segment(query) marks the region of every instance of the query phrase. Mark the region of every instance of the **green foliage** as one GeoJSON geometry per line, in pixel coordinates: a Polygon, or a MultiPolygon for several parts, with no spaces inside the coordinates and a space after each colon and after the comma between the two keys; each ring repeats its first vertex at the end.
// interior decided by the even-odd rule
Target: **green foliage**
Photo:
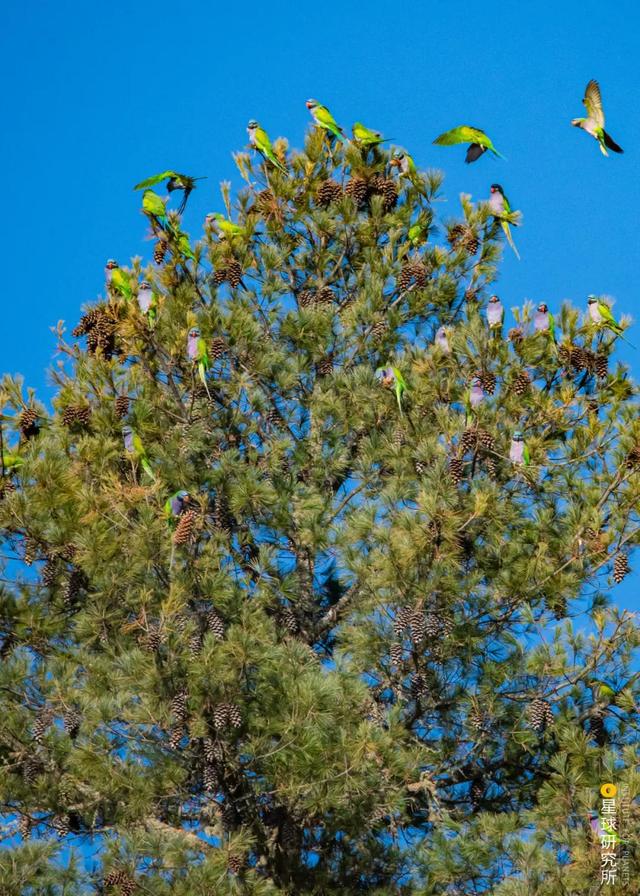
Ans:
{"type": "Polygon", "coordinates": [[[0,592],[0,756],[5,848],[0,854],[0,893],[32,893],[273,894],[583,894],[599,881],[598,848],[587,823],[601,784],[610,778],[631,796],[628,841],[638,832],[636,623],[610,605],[608,590],[638,540],[640,444],[636,386],[613,356],[615,334],[598,329],[569,304],[555,310],[559,343],[533,333],[531,304],[515,310],[518,326],[509,334],[488,330],[485,313],[501,252],[501,232],[486,206],[463,194],[459,219],[439,221],[436,212],[443,177],[437,172],[393,175],[385,149],[338,144],[315,128],[298,154],[275,140],[273,153],[288,172],[241,152],[235,157],[245,185],[235,197],[222,185],[225,226],[208,216],[202,240],[191,244],[172,211],[167,228],[152,222],[165,261],[125,272],[132,298],[113,288],[84,314],[73,343],[61,327],[52,411],[8,377],[1,383],[3,450],[17,453],[24,463],[4,466],[0,506],[4,567],[0,592]],[[188,331],[197,326],[209,350],[204,385],[187,349],[188,331]],[[139,311],[134,294],[141,276],[159,297],[154,321],[139,311]],[[524,432],[532,465],[515,466],[509,458],[512,433],[524,432]],[[139,435],[153,477],[123,444],[124,425],[139,435]],[[403,377],[402,410],[376,369],[390,366],[403,377]],[[164,502],[181,489],[191,496],[182,515],[168,524],[164,502]],[[478,377],[486,393],[477,408],[468,408],[469,385],[478,377]],[[450,351],[433,344],[440,326],[446,327],[450,351]]]}

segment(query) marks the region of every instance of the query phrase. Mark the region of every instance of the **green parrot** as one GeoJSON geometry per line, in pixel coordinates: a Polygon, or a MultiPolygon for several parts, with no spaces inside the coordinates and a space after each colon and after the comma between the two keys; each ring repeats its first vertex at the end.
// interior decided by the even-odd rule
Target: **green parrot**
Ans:
{"type": "Polygon", "coordinates": [[[172,529],[176,526],[178,519],[185,511],[191,500],[190,494],[186,490],[181,489],[169,496],[166,501],[164,507],[164,511],[168,526],[172,529]]]}
{"type": "Polygon", "coordinates": [[[198,369],[199,377],[205,388],[210,398],[206,377],[206,373],[210,367],[210,361],[206,341],[201,335],[200,331],[197,327],[193,327],[189,330],[187,342],[187,352],[189,359],[198,364],[198,369]]]}
{"type": "Polygon", "coordinates": [[[167,232],[171,231],[167,215],[166,204],[159,195],[150,189],[146,189],[143,194],[142,201],[142,211],[150,220],[155,232],[157,229],[167,232]]]}
{"type": "Polygon", "coordinates": [[[584,130],[597,140],[601,151],[604,155],[608,156],[607,148],[617,153],[624,153],[623,149],[618,145],[604,129],[605,120],[599,84],[596,80],[591,79],[587,84],[583,101],[586,108],[588,117],[572,119],[571,124],[584,130]]]}
{"type": "Polygon", "coordinates": [[[427,242],[429,234],[428,224],[421,215],[416,222],[409,227],[407,233],[409,240],[413,246],[418,246],[427,242]]]}
{"type": "Polygon", "coordinates": [[[266,131],[253,119],[249,121],[247,128],[251,145],[268,161],[284,174],[288,174],[286,167],[280,161],[275,154],[271,141],[266,131]]]}
{"type": "Polygon", "coordinates": [[[151,467],[148,456],[139,435],[129,426],[125,426],[122,430],[125,449],[142,467],[152,480],[155,480],[155,476],[151,467]]]}
{"type": "Polygon", "coordinates": [[[216,230],[221,237],[229,238],[246,236],[246,228],[227,219],[220,213],[208,213],[205,219],[205,225],[216,230]]]}
{"type": "Polygon", "coordinates": [[[343,143],[347,142],[343,132],[328,109],[313,99],[306,100],[306,105],[310,112],[316,124],[328,132],[343,143]]]}
{"type": "Polygon", "coordinates": [[[412,157],[407,153],[401,150],[396,150],[390,162],[390,167],[396,167],[401,177],[407,177],[415,188],[427,199],[427,194],[425,189],[419,178],[417,167],[412,157]]]}
{"type": "Polygon", "coordinates": [[[157,295],[148,281],[142,281],[138,287],[137,300],[140,311],[146,316],[150,326],[154,327],[157,317],[157,311],[158,299],[157,295]]]}
{"type": "Polygon", "coordinates": [[[591,689],[595,699],[599,702],[604,702],[608,704],[615,702],[616,692],[611,686],[602,680],[596,679],[590,679],[589,686],[591,689]]]}
{"type": "Polygon", "coordinates": [[[452,129],[438,136],[433,142],[437,145],[448,146],[463,143],[470,143],[464,162],[469,163],[476,161],[488,150],[500,158],[504,158],[496,149],[488,135],[481,130],[470,126],[463,125],[452,129]]]}
{"type": "Polygon", "coordinates": [[[182,214],[185,208],[190,194],[194,189],[198,180],[207,179],[202,177],[196,178],[170,170],[158,174],[150,177],[133,187],[134,190],[146,189],[152,187],[167,179],[167,189],[170,193],[176,190],[181,190],[184,194],[178,209],[178,214],[182,214]]]}
{"type": "Polygon", "coordinates": [[[367,127],[360,122],[356,122],[352,127],[353,140],[366,148],[376,146],[388,141],[389,138],[383,138],[382,134],[367,127]]]}
{"type": "Polygon", "coordinates": [[[404,394],[407,390],[407,385],[400,370],[396,367],[391,366],[387,367],[381,367],[376,370],[376,376],[378,376],[385,387],[389,388],[393,387],[395,392],[396,397],[400,413],[402,416],[402,399],[404,394]]]}
{"type": "Polygon", "coordinates": [[[511,235],[510,225],[518,226],[519,222],[519,217],[518,213],[514,213],[501,185],[494,182],[490,188],[489,206],[493,214],[494,220],[499,222],[505,234],[507,240],[519,261],[520,259],[519,254],[511,235]]]}
{"type": "Polygon", "coordinates": [[[127,301],[131,299],[133,290],[130,274],[118,266],[111,271],[110,282],[110,287],[113,291],[118,293],[127,301]]]}
{"type": "Polygon", "coordinates": [[[623,329],[613,316],[609,306],[594,295],[588,296],[588,307],[591,320],[598,325],[609,329],[617,335],[621,336],[623,329]]]}
{"type": "Polygon", "coordinates": [[[2,461],[2,468],[4,473],[12,473],[24,464],[24,459],[14,452],[7,450],[3,450],[1,455],[2,461]]]}
{"type": "Polygon", "coordinates": [[[509,454],[509,459],[516,465],[530,466],[531,462],[530,451],[524,440],[523,432],[516,430],[513,434],[509,454]]]}

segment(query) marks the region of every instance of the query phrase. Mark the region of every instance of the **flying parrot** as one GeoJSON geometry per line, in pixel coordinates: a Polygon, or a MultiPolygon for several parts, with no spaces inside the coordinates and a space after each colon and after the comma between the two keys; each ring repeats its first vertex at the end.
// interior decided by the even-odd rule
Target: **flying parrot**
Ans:
{"type": "Polygon", "coordinates": [[[352,127],[353,140],[366,148],[376,146],[388,141],[389,138],[385,139],[380,132],[375,131],[367,127],[360,122],[356,122],[352,127]]]}
{"type": "Polygon", "coordinates": [[[547,333],[555,343],[555,323],[553,315],[549,311],[546,303],[541,303],[538,306],[533,322],[535,333],[547,333]]]}
{"type": "Polygon", "coordinates": [[[316,124],[342,142],[347,142],[342,129],[341,129],[328,109],[313,99],[306,100],[306,105],[310,112],[316,124]]]}
{"type": "Polygon", "coordinates": [[[601,151],[604,155],[608,156],[607,148],[617,153],[624,153],[623,149],[618,145],[604,129],[605,120],[599,84],[596,80],[591,79],[587,84],[583,100],[587,113],[587,118],[573,118],[571,124],[584,130],[597,140],[601,151]]]}
{"type": "Polygon", "coordinates": [[[142,189],[145,190],[156,185],[162,181],[167,180],[166,188],[170,193],[176,190],[183,191],[183,196],[181,202],[178,208],[178,214],[182,214],[185,209],[189,196],[196,186],[196,181],[207,178],[200,177],[196,178],[169,170],[148,178],[137,184],[133,189],[138,190],[142,189]]]}
{"type": "Polygon", "coordinates": [[[518,430],[513,433],[509,454],[509,458],[511,462],[517,465],[523,465],[527,466],[531,463],[529,450],[524,440],[524,437],[521,431],[518,430]]]}
{"type": "Polygon", "coordinates": [[[164,506],[164,510],[167,521],[170,528],[174,527],[178,518],[186,510],[191,499],[190,495],[186,490],[182,489],[171,495],[166,501],[164,506]]]}
{"type": "Polygon", "coordinates": [[[390,367],[381,367],[376,370],[376,375],[379,376],[383,385],[388,388],[394,388],[400,414],[402,414],[402,397],[407,389],[407,385],[401,372],[397,367],[388,366],[390,367]]]}
{"type": "Polygon", "coordinates": [[[518,259],[520,260],[520,256],[511,236],[510,225],[518,226],[517,213],[512,212],[509,201],[504,193],[502,186],[498,184],[492,184],[490,188],[491,195],[489,201],[489,205],[495,220],[499,222],[504,232],[508,242],[518,259]]]}
{"type": "Polygon", "coordinates": [[[220,212],[206,214],[205,223],[206,227],[216,230],[220,237],[229,238],[238,237],[246,235],[246,229],[240,225],[228,220],[220,212]]]}
{"type": "Polygon", "coordinates": [[[435,345],[440,348],[443,354],[449,355],[451,351],[448,339],[447,331],[445,326],[441,326],[437,331],[435,335],[435,345]]]}
{"type": "Polygon", "coordinates": [[[271,141],[266,131],[253,119],[249,121],[247,128],[251,145],[267,160],[271,162],[276,168],[285,174],[288,173],[286,168],[280,161],[275,154],[271,141]]]}
{"type": "Polygon", "coordinates": [[[189,358],[198,365],[198,371],[199,377],[210,397],[205,373],[209,370],[210,364],[206,342],[202,336],[198,328],[194,327],[188,332],[187,347],[187,353],[189,358]]]}
{"type": "Polygon", "coordinates": [[[489,326],[491,330],[499,329],[502,325],[504,314],[504,308],[497,295],[492,295],[490,298],[486,313],[489,326]]]}
{"type": "Polygon", "coordinates": [[[495,148],[490,138],[481,130],[470,126],[462,125],[446,132],[437,137],[433,142],[437,145],[447,146],[468,143],[470,144],[465,157],[465,162],[470,163],[476,161],[488,150],[500,158],[504,158],[495,148]]]}
{"type": "Polygon", "coordinates": [[[146,315],[151,325],[155,322],[157,315],[157,296],[150,284],[146,281],[142,281],[139,286],[137,296],[138,305],[142,314],[146,315]]]}
{"type": "Polygon", "coordinates": [[[609,329],[617,335],[622,335],[623,329],[617,322],[613,316],[609,306],[594,295],[588,296],[588,306],[590,318],[594,323],[609,329]]]}
{"type": "Polygon", "coordinates": [[[138,461],[151,479],[155,480],[155,476],[151,467],[148,456],[139,435],[129,426],[125,426],[122,430],[125,450],[128,454],[132,455],[134,459],[138,461]]]}

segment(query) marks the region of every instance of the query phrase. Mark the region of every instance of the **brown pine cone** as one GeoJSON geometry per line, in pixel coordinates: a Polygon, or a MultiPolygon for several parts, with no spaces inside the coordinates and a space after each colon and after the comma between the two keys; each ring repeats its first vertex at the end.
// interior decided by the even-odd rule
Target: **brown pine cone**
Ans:
{"type": "Polygon", "coordinates": [[[338,201],[342,196],[342,186],[332,179],[327,179],[321,183],[316,193],[316,203],[320,206],[327,207],[332,203],[338,201]]]}
{"type": "Polygon", "coordinates": [[[460,449],[463,454],[465,454],[469,451],[475,449],[478,439],[478,434],[474,428],[467,428],[462,434],[460,441],[460,449]]]}
{"type": "Polygon", "coordinates": [[[217,336],[212,338],[210,345],[210,352],[213,360],[219,360],[224,354],[227,348],[226,343],[223,337],[217,336]]]}
{"type": "Polygon", "coordinates": [[[621,552],[618,552],[614,560],[613,573],[614,582],[619,585],[623,580],[631,571],[627,555],[621,552]]]}
{"type": "Polygon", "coordinates": [[[38,418],[37,412],[32,408],[26,408],[21,414],[19,418],[19,424],[22,435],[28,439],[37,436],[39,432],[39,427],[37,422],[38,418]]]}
{"type": "Polygon", "coordinates": [[[127,395],[118,395],[115,400],[115,414],[117,419],[121,420],[125,418],[128,414],[130,401],[127,395]]]}
{"type": "Polygon", "coordinates": [[[303,309],[315,307],[317,291],[314,289],[305,289],[298,294],[297,299],[298,307],[303,309]]]}
{"type": "Polygon", "coordinates": [[[484,391],[489,395],[494,395],[497,382],[497,376],[492,371],[484,371],[480,373],[479,378],[480,383],[484,391]]]}
{"type": "Polygon", "coordinates": [[[513,391],[515,395],[520,396],[526,393],[530,387],[531,381],[528,372],[523,369],[518,375],[514,381],[513,386],[513,391]]]}
{"type": "Polygon", "coordinates": [[[316,368],[316,372],[319,377],[327,376],[333,372],[333,354],[328,354],[317,363],[316,368]]]}
{"type": "Polygon", "coordinates": [[[227,265],[226,276],[230,286],[233,288],[239,286],[242,280],[243,273],[241,264],[235,259],[231,259],[227,265]]]}
{"type": "Polygon", "coordinates": [[[156,265],[161,265],[164,261],[166,254],[168,250],[168,242],[161,239],[156,242],[153,253],[153,260],[156,265]]]}
{"type": "Polygon", "coordinates": [[[365,178],[354,176],[347,183],[344,191],[347,196],[352,199],[357,208],[363,208],[367,202],[369,194],[369,186],[365,178]]]}
{"type": "Polygon", "coordinates": [[[178,546],[184,545],[189,543],[193,540],[196,520],[196,511],[191,509],[186,511],[180,516],[173,538],[174,544],[178,546]]]}
{"type": "Polygon", "coordinates": [[[370,193],[383,197],[383,211],[387,212],[394,208],[398,200],[398,191],[395,182],[380,175],[376,175],[369,181],[369,187],[370,193]]]}
{"type": "Polygon", "coordinates": [[[463,462],[461,458],[454,457],[449,460],[449,472],[454,485],[458,485],[461,481],[463,477],[463,462]]]}
{"type": "Polygon", "coordinates": [[[607,355],[597,354],[595,360],[595,372],[597,377],[601,379],[605,379],[608,375],[608,359],[607,355]]]}
{"type": "Polygon", "coordinates": [[[377,320],[373,325],[371,331],[372,338],[377,341],[380,341],[386,333],[388,328],[387,324],[385,320],[377,320]]]}

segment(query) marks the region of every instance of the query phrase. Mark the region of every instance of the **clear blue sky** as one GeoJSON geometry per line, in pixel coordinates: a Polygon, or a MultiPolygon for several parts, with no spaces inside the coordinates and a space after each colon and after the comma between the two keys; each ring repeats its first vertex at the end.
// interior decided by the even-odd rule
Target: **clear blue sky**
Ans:
{"type": "MultiPolygon", "coordinates": [[[[122,262],[151,252],[133,183],[166,167],[207,176],[190,201],[185,227],[197,234],[205,212],[222,208],[217,184],[226,178],[238,182],[230,152],[246,144],[246,120],[255,116],[273,137],[284,134],[297,147],[310,120],[303,102],[311,95],[326,103],[345,127],[357,119],[398,139],[423,167],[442,167],[446,173],[447,214],[457,212],[460,191],[485,199],[490,182],[498,180],[525,219],[516,236],[523,260],[519,264],[507,251],[499,291],[507,307],[528,298],[557,306],[564,297],[583,305],[589,292],[614,295],[616,312],[638,316],[640,233],[640,67],[636,56],[640,37],[640,12],[633,2],[480,3],[372,1],[368,3],[223,3],[199,0],[180,5],[165,0],[99,3],[3,0],[0,30],[1,121],[0,160],[3,173],[3,327],[0,337],[0,372],[23,372],[31,385],[42,386],[55,347],[50,328],[62,317],[72,329],[82,302],[94,299],[103,285],[103,265],[109,256],[122,262]],[[626,150],[625,156],[602,158],[594,141],[568,124],[580,111],[584,85],[593,76],[601,81],[609,131],[626,150]],[[461,122],[486,129],[509,161],[484,158],[470,167],[463,164],[464,149],[433,147],[435,135],[461,122]]],[[[637,574],[615,593],[621,605],[639,607],[637,574]]],[[[622,351],[640,377],[640,352],[622,351]]]]}

